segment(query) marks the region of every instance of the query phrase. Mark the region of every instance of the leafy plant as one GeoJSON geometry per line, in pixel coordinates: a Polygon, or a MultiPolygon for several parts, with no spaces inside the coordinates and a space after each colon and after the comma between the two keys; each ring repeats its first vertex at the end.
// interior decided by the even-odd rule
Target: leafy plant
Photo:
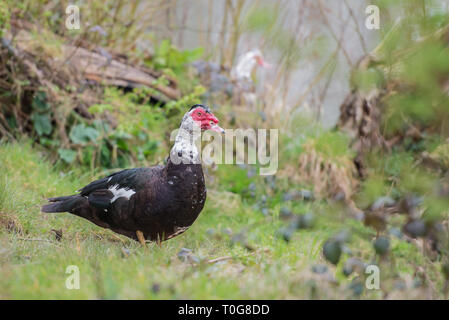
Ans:
{"type": "Polygon", "coordinates": [[[179,50],[173,45],[169,39],[164,39],[155,49],[155,53],[151,60],[147,61],[147,64],[159,70],[170,69],[177,74],[185,71],[186,65],[197,60],[202,57],[204,52],[203,48],[199,47],[191,50],[179,50]]]}
{"type": "Polygon", "coordinates": [[[0,37],[2,37],[4,32],[4,29],[6,29],[9,27],[10,11],[7,5],[7,3],[2,1],[1,3],[0,1],[0,37]]]}
{"type": "Polygon", "coordinates": [[[67,163],[69,164],[73,162],[76,158],[76,151],[69,149],[64,149],[60,148],[59,150],[58,148],[58,153],[61,159],[67,163]]]}
{"type": "Polygon", "coordinates": [[[82,123],[75,126],[73,126],[70,132],[70,138],[73,143],[77,144],[84,145],[90,142],[94,142],[95,143],[97,139],[98,139],[100,134],[99,133],[95,128],[86,126],[86,125],[82,123]]]}
{"type": "Polygon", "coordinates": [[[33,121],[34,128],[36,132],[39,136],[46,136],[50,135],[53,129],[51,122],[51,111],[50,107],[47,102],[45,92],[39,91],[34,95],[32,103],[33,112],[31,116],[31,120],[33,121]]]}

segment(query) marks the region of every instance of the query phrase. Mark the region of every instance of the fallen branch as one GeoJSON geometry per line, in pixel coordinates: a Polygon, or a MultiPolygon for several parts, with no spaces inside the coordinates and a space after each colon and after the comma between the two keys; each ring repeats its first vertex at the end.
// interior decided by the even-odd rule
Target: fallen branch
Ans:
{"type": "Polygon", "coordinates": [[[229,260],[234,258],[236,257],[230,256],[223,256],[225,257],[221,257],[213,259],[207,261],[208,264],[210,264],[222,261],[229,260]]]}
{"type": "Polygon", "coordinates": [[[209,260],[206,261],[206,263],[211,264],[218,262],[223,261],[234,259],[236,259],[253,255],[257,253],[266,252],[267,252],[271,251],[267,248],[261,250],[257,250],[253,252],[238,256],[225,256],[216,258],[209,260]]]}
{"type": "Polygon", "coordinates": [[[144,66],[129,65],[125,59],[113,57],[106,49],[101,48],[95,51],[66,43],[61,43],[60,48],[61,56],[49,56],[44,58],[46,67],[50,68],[50,76],[45,77],[42,71],[29,59],[41,55],[33,45],[33,41],[32,30],[38,32],[36,27],[28,24],[25,28],[21,23],[13,23],[17,29],[14,38],[11,32],[6,33],[5,37],[1,39],[1,45],[12,55],[21,60],[29,72],[42,83],[42,79],[47,78],[53,81],[53,76],[57,75],[60,76],[62,71],[67,76],[74,77],[78,81],[82,78],[95,82],[101,85],[112,86],[116,86],[128,88],[147,87],[154,89],[154,92],[150,93],[154,99],[164,102],[179,99],[181,94],[177,87],[176,81],[171,77],[167,77],[168,84],[164,85],[155,81],[163,74],[144,66]],[[61,66],[61,59],[63,62],[61,66]]]}

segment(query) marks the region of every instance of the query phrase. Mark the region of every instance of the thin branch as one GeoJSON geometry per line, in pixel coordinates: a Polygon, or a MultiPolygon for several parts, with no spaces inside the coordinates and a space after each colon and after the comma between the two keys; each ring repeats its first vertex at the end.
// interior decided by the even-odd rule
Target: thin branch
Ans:
{"type": "Polygon", "coordinates": [[[353,20],[356,27],[356,31],[359,37],[361,45],[365,55],[369,53],[368,52],[366,44],[360,29],[359,25],[352,9],[347,2],[347,0],[344,0],[344,2],[353,20]]]}
{"type": "Polygon", "coordinates": [[[321,13],[324,19],[324,21],[331,35],[338,44],[339,42],[339,46],[341,46],[342,50],[343,53],[350,67],[354,66],[349,55],[344,47],[345,46],[342,46],[337,36],[333,30],[328,19],[326,14],[322,6],[322,1],[320,0],[318,0],[318,6],[321,13]]]}
{"type": "Polygon", "coordinates": [[[342,42],[344,33],[342,33],[341,38],[337,41],[338,45],[336,49],[323,66],[318,73],[314,78],[305,91],[298,100],[299,101],[295,104],[298,106],[302,104],[307,96],[314,86],[316,86],[325,74],[325,73],[329,66],[331,66],[333,62],[337,57],[338,53],[342,47],[342,42]]]}
{"type": "Polygon", "coordinates": [[[217,262],[233,259],[234,257],[232,256],[225,256],[221,257],[213,259],[207,261],[208,264],[212,264],[217,262]]]}
{"type": "Polygon", "coordinates": [[[47,239],[33,238],[18,238],[19,240],[28,241],[38,241],[52,243],[52,244],[55,243],[47,239]]]}
{"type": "Polygon", "coordinates": [[[246,254],[238,256],[225,256],[212,259],[207,261],[208,264],[216,263],[217,262],[229,260],[233,259],[237,259],[243,257],[245,257],[253,255],[257,253],[265,252],[269,252],[270,250],[266,248],[265,249],[259,250],[246,254]]]}

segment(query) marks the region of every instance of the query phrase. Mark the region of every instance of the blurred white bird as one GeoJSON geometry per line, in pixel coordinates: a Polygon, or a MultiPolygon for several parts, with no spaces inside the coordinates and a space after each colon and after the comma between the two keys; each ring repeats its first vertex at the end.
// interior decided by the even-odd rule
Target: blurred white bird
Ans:
{"type": "Polygon", "coordinates": [[[266,62],[265,62],[264,58],[260,50],[256,48],[256,49],[251,50],[240,56],[236,65],[231,71],[231,76],[232,80],[237,81],[251,81],[251,74],[253,70],[257,65],[265,68],[269,68],[272,66],[266,62]]]}
{"type": "Polygon", "coordinates": [[[265,68],[269,68],[272,66],[266,62],[260,50],[256,48],[247,52],[240,56],[235,67],[231,69],[231,77],[236,89],[234,93],[234,101],[238,104],[243,104],[250,108],[254,109],[256,107],[257,99],[256,89],[252,80],[251,75],[255,67],[259,66],[265,68]]]}

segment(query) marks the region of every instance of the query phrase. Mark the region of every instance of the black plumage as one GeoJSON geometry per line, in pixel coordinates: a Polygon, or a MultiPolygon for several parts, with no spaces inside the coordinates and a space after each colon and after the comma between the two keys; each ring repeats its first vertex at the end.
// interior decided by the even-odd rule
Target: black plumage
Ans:
{"type": "Polygon", "coordinates": [[[109,229],[138,241],[136,231],[141,231],[145,239],[155,241],[164,241],[182,233],[193,224],[203,208],[206,198],[206,189],[201,164],[174,164],[169,160],[165,167],[159,166],[147,168],[127,169],[95,181],[81,189],[79,194],[70,196],[53,198],[49,199],[51,203],[43,206],[42,212],[68,212],[88,220],[101,227],[109,229]],[[113,193],[108,189],[116,185],[136,192],[129,199],[121,197],[112,202],[113,193]]]}
{"type": "MultiPolygon", "coordinates": [[[[142,242],[139,233],[147,240],[162,241],[169,239],[182,233],[190,227],[196,219],[203,208],[206,198],[206,190],[201,163],[196,163],[190,156],[187,160],[176,165],[169,157],[165,166],[159,166],[121,170],[106,177],[92,182],[79,190],[78,194],[62,197],[50,198],[49,203],[42,207],[42,212],[68,212],[88,220],[101,227],[110,229],[117,233],[142,242]]],[[[209,117],[213,117],[216,121],[212,126],[219,127],[215,124],[219,121],[203,106],[197,106],[185,115],[181,124],[181,128],[192,124],[193,120],[188,118],[196,110],[195,121],[204,121],[201,119],[197,120],[202,110],[206,117],[203,124],[211,122],[209,117]]]]}

